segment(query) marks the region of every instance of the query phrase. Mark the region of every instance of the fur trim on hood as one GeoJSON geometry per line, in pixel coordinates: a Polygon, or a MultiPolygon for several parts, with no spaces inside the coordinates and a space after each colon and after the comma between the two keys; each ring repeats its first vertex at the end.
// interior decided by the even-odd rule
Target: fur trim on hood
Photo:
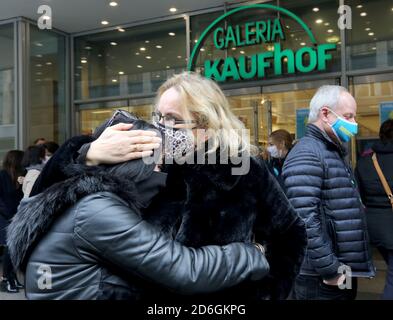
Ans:
{"type": "MultiPolygon", "coordinates": [[[[24,271],[27,259],[35,245],[46,232],[48,231],[55,219],[85,196],[99,192],[110,192],[116,194],[125,201],[132,208],[137,209],[141,207],[141,203],[138,202],[138,193],[134,182],[129,179],[114,176],[102,170],[89,170],[89,167],[79,165],[70,162],[67,156],[72,157],[80,147],[80,142],[84,143],[86,139],[82,137],[76,137],[68,141],[60,148],[63,150],[53,157],[50,169],[54,169],[61,170],[71,177],[62,182],[58,182],[52,185],[44,191],[30,198],[23,199],[18,208],[18,210],[7,230],[7,242],[12,262],[16,268],[20,268],[24,271]],[[61,166],[66,163],[59,161],[62,156],[64,161],[68,161],[67,165],[61,166]]],[[[57,175],[56,180],[61,179],[57,175]]]]}

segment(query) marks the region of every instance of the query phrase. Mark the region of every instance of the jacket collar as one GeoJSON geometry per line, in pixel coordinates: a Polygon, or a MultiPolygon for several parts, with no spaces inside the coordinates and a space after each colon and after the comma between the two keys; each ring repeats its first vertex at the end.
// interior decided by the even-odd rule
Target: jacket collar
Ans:
{"type": "Polygon", "coordinates": [[[323,131],[313,124],[308,124],[306,128],[306,131],[305,136],[320,140],[321,141],[326,145],[335,149],[344,157],[347,155],[347,151],[343,144],[339,143],[336,142],[331,139],[325,131],[323,131]]]}

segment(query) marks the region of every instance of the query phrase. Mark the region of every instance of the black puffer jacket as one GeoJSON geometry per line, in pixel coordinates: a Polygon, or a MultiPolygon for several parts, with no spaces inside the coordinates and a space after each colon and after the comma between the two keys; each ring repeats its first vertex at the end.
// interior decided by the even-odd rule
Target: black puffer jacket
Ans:
{"type": "MultiPolygon", "coordinates": [[[[378,247],[382,247],[389,250],[393,250],[393,214],[391,205],[385,192],[382,184],[378,176],[370,156],[358,159],[357,167],[355,172],[358,180],[360,192],[364,203],[367,209],[366,213],[367,219],[367,223],[370,236],[370,240],[372,244],[378,247]]],[[[393,142],[382,143],[380,140],[373,145],[372,149],[376,153],[379,164],[392,190],[393,190],[393,142]]]]}
{"type": "MultiPolygon", "coordinates": [[[[233,242],[243,241],[248,242],[255,236],[257,242],[266,244],[270,274],[260,282],[246,282],[236,287],[222,291],[214,295],[199,297],[204,300],[218,299],[223,301],[246,299],[285,299],[290,292],[293,281],[302,263],[306,241],[306,232],[304,224],[289,202],[276,180],[270,173],[264,161],[256,158],[249,158],[249,172],[245,175],[232,175],[232,164],[202,165],[197,164],[167,165],[162,169],[168,174],[167,185],[142,213],[145,220],[158,227],[167,234],[185,245],[197,248],[207,245],[223,245],[233,242]]],[[[51,158],[34,187],[35,193],[43,190],[53,183],[68,176],[64,172],[65,164],[53,162],[51,158]]],[[[158,287],[154,292],[158,295],[172,301],[179,301],[180,297],[171,295],[158,287]]],[[[68,160],[72,161],[78,155],[70,153],[68,160]]],[[[95,167],[89,167],[90,171],[95,167]]]]}
{"type": "Polygon", "coordinates": [[[344,264],[351,267],[353,276],[364,277],[371,277],[375,275],[368,244],[364,210],[350,166],[345,161],[345,151],[343,147],[333,142],[327,134],[314,125],[308,125],[306,134],[294,147],[287,157],[283,169],[283,176],[288,197],[299,214],[303,217],[307,227],[308,245],[306,255],[300,273],[304,275],[318,275],[328,279],[337,276],[339,265],[344,264]]]}
{"type": "MultiPolygon", "coordinates": [[[[147,205],[151,199],[165,185],[166,173],[157,173],[136,185],[126,177],[117,177],[102,171],[77,173],[73,167],[68,174],[73,177],[50,187],[38,195],[23,201],[8,230],[8,244],[11,257],[15,266],[26,270],[26,294],[29,299],[123,299],[137,300],[142,299],[154,283],[181,294],[191,294],[214,291],[232,286],[250,278],[257,281],[262,278],[270,271],[265,257],[252,245],[236,243],[221,247],[217,246],[209,246],[196,249],[188,248],[172,240],[141,218],[139,209],[147,205]]],[[[60,153],[67,157],[72,154],[66,145],[61,147],[60,153]]],[[[67,172],[68,168],[62,168],[67,172]]]]}

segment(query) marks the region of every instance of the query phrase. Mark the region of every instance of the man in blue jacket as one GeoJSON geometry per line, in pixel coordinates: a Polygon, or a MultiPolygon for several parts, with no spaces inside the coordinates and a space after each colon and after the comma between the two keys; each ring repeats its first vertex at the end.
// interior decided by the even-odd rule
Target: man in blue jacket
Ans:
{"type": "Polygon", "coordinates": [[[287,157],[283,169],[283,177],[287,195],[291,202],[306,224],[308,241],[306,254],[301,267],[300,273],[296,279],[293,294],[294,299],[305,300],[313,299],[324,300],[348,300],[355,299],[357,288],[357,277],[373,277],[375,273],[370,254],[365,220],[364,207],[361,202],[351,168],[345,159],[346,154],[345,143],[357,134],[358,126],[355,120],[357,106],[355,100],[344,87],[329,85],[320,87],[310,102],[309,122],[305,136],[294,147],[287,157]]]}

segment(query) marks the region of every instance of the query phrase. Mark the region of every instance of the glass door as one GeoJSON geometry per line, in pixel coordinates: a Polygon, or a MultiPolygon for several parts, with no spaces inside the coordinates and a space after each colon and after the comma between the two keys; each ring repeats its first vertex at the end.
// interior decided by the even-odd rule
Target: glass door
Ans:
{"type": "Polygon", "coordinates": [[[260,87],[231,90],[225,91],[233,111],[250,131],[251,142],[261,148],[266,147],[269,134],[273,131],[280,129],[286,129],[292,136],[294,140],[300,138],[304,132],[304,128],[307,122],[309,103],[317,88],[323,85],[330,84],[335,84],[339,81],[333,78],[329,79],[278,85],[264,86],[260,87]]]}

